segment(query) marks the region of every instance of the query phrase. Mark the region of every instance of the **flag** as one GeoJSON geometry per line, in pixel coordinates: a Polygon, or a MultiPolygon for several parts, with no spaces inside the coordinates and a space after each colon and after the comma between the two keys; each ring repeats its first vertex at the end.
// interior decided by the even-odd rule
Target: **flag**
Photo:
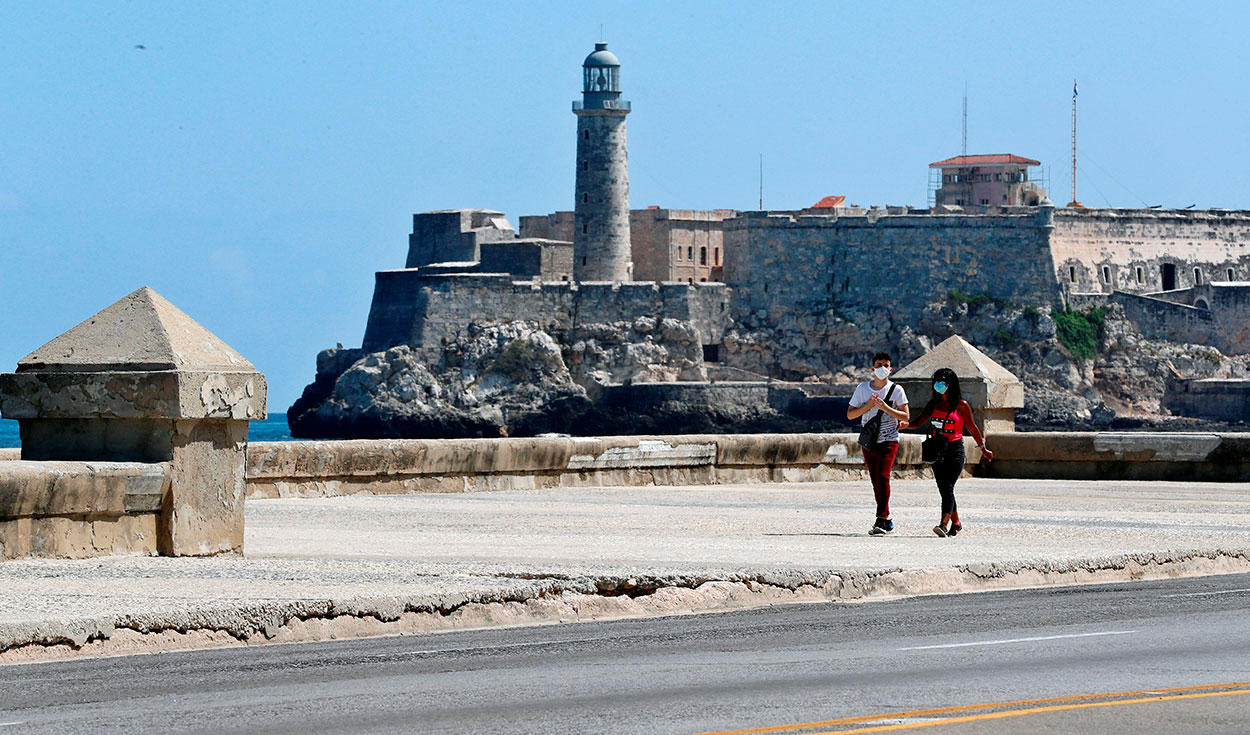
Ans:
{"type": "Polygon", "coordinates": [[[1074,79],[1073,96],[1075,99],[1078,95],[1078,90],[1077,83],[1074,79]]]}

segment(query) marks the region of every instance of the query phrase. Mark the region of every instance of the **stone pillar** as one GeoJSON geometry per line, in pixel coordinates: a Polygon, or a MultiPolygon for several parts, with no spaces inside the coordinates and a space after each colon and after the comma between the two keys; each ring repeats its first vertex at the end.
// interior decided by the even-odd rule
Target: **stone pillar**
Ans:
{"type": "Polygon", "coordinates": [[[1014,432],[1015,411],[1023,406],[1023,384],[1016,376],[960,337],[955,335],[942,342],[927,354],[897,371],[891,378],[906,391],[912,415],[918,415],[932,395],[932,374],[943,367],[952,369],[959,379],[962,396],[972,407],[976,421],[983,434],[1014,432]]]}
{"type": "Polygon", "coordinates": [[[266,385],[264,377],[243,357],[152,290],[144,286],[21,359],[15,373],[0,375],[0,413],[20,422],[22,460],[80,460],[171,463],[171,483],[158,520],[158,550],[162,555],[195,556],[242,552],[246,453],[248,421],[266,417],[266,385]]]}

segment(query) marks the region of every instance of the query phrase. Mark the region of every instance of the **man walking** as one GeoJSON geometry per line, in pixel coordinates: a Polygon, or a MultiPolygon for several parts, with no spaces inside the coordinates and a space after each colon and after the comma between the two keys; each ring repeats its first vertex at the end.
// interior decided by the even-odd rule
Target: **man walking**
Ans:
{"type": "Polygon", "coordinates": [[[857,386],[850,400],[846,418],[852,420],[858,418],[871,435],[871,426],[876,425],[875,435],[861,442],[861,449],[872,484],[876,501],[876,520],[869,531],[870,535],[892,534],[893,526],[889,509],[891,471],[899,446],[899,423],[909,417],[907,399],[902,388],[887,379],[893,370],[889,353],[879,352],[873,356],[871,379],[857,386]]]}

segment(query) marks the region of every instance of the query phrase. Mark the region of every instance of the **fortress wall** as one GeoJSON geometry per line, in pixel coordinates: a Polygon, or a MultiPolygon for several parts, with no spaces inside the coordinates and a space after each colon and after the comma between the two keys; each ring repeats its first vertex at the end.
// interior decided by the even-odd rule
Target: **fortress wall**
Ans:
{"type": "Polygon", "coordinates": [[[484,273],[507,273],[517,278],[527,278],[538,277],[544,280],[568,280],[572,279],[573,247],[571,242],[561,242],[531,238],[485,244],[481,246],[481,261],[478,270],[484,273]]]}
{"type": "Polygon", "coordinates": [[[1185,288],[1195,284],[1193,268],[1201,268],[1203,282],[1250,279],[1250,212],[1210,210],[1144,210],[1096,209],[1082,210],[1062,208],[1055,211],[1052,241],[1056,278],[1074,291],[1110,291],[1147,292],[1164,290],[1163,265],[1175,265],[1176,281],[1172,288],[1185,288]],[[1110,282],[1104,279],[1103,266],[1109,270],[1110,282]]]}
{"type": "Polygon", "coordinates": [[[419,340],[419,336],[413,333],[425,311],[426,296],[420,286],[421,277],[416,269],[380,271],[375,274],[375,287],[361,349],[367,352],[382,350],[396,345],[419,340]]]}
{"type": "Polygon", "coordinates": [[[507,275],[487,274],[426,276],[414,269],[377,272],[375,292],[362,349],[368,352],[408,343],[431,360],[436,360],[443,338],[454,339],[470,324],[528,321],[555,335],[567,334],[579,324],[632,321],[640,317],[669,318],[691,322],[705,344],[720,343],[728,316],[729,292],[722,284],[626,283],[515,282],[507,275]]]}
{"type": "Polygon", "coordinates": [[[1234,421],[1250,423],[1250,380],[1188,379],[1168,381],[1162,400],[1162,407],[1178,415],[1220,421],[1234,421]]]}
{"type": "MultiPolygon", "coordinates": [[[[248,497],[319,497],[358,494],[400,494],[434,492],[464,492],[539,488],[828,481],[865,478],[856,434],[775,434],[413,440],[370,440],[250,443],[246,476],[248,497]]],[[[1018,432],[990,435],[996,461],[979,467],[980,457],[970,438],[964,438],[970,470],[987,476],[1048,479],[1250,481],[1250,434],[1203,434],[1018,432]]],[[[920,461],[920,434],[904,434],[895,466],[895,477],[923,477],[932,473],[920,461]]]]}
{"type": "Polygon", "coordinates": [[[662,281],[675,280],[670,275],[669,259],[673,235],[671,223],[666,216],[659,216],[666,210],[644,210],[631,212],[630,236],[631,240],[631,253],[634,269],[634,279],[640,281],[662,281]]]}
{"type": "Polygon", "coordinates": [[[1219,349],[1221,340],[1219,325],[1211,311],[1142,295],[1117,292],[1111,294],[1109,300],[1124,307],[1125,315],[1143,335],[1149,338],[1163,339],[1184,343],[1208,344],[1219,349]]]}
{"type": "Polygon", "coordinates": [[[952,290],[1001,298],[1018,304],[1057,305],[1060,295],[1049,250],[1047,209],[1025,214],[997,215],[884,215],[863,217],[747,215],[726,222],[725,281],[736,289],[738,311],[772,323],[794,314],[815,314],[845,305],[879,305],[891,309],[897,320],[913,320],[928,302],[945,299],[952,290]]]}

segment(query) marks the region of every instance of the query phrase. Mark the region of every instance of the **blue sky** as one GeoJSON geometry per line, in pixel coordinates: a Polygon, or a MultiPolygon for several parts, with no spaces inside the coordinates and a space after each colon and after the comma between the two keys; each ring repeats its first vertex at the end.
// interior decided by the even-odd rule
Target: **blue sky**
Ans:
{"type": "Polygon", "coordinates": [[[135,288],[148,284],[252,360],[269,377],[271,410],[283,411],[313,376],[316,351],[339,342],[357,347],[363,334],[375,270],[403,266],[412,212],[455,207],[488,207],[516,217],[571,208],[575,120],[569,102],[578,97],[581,61],[602,34],[623,62],[622,86],[635,111],[628,118],[632,206],[755,208],[760,154],[764,155],[766,208],[799,208],[834,193],[860,204],[925,204],[928,163],[959,153],[963,88],[969,88],[969,153],[1018,153],[1044,162],[1057,203],[1070,199],[1070,103],[1073,78],[1081,82],[1080,197],[1087,205],[1250,208],[1246,29],[1250,6],[1242,3],[607,3],[9,2],[0,3],[0,369],[11,371],[20,357],[135,288]]]}

